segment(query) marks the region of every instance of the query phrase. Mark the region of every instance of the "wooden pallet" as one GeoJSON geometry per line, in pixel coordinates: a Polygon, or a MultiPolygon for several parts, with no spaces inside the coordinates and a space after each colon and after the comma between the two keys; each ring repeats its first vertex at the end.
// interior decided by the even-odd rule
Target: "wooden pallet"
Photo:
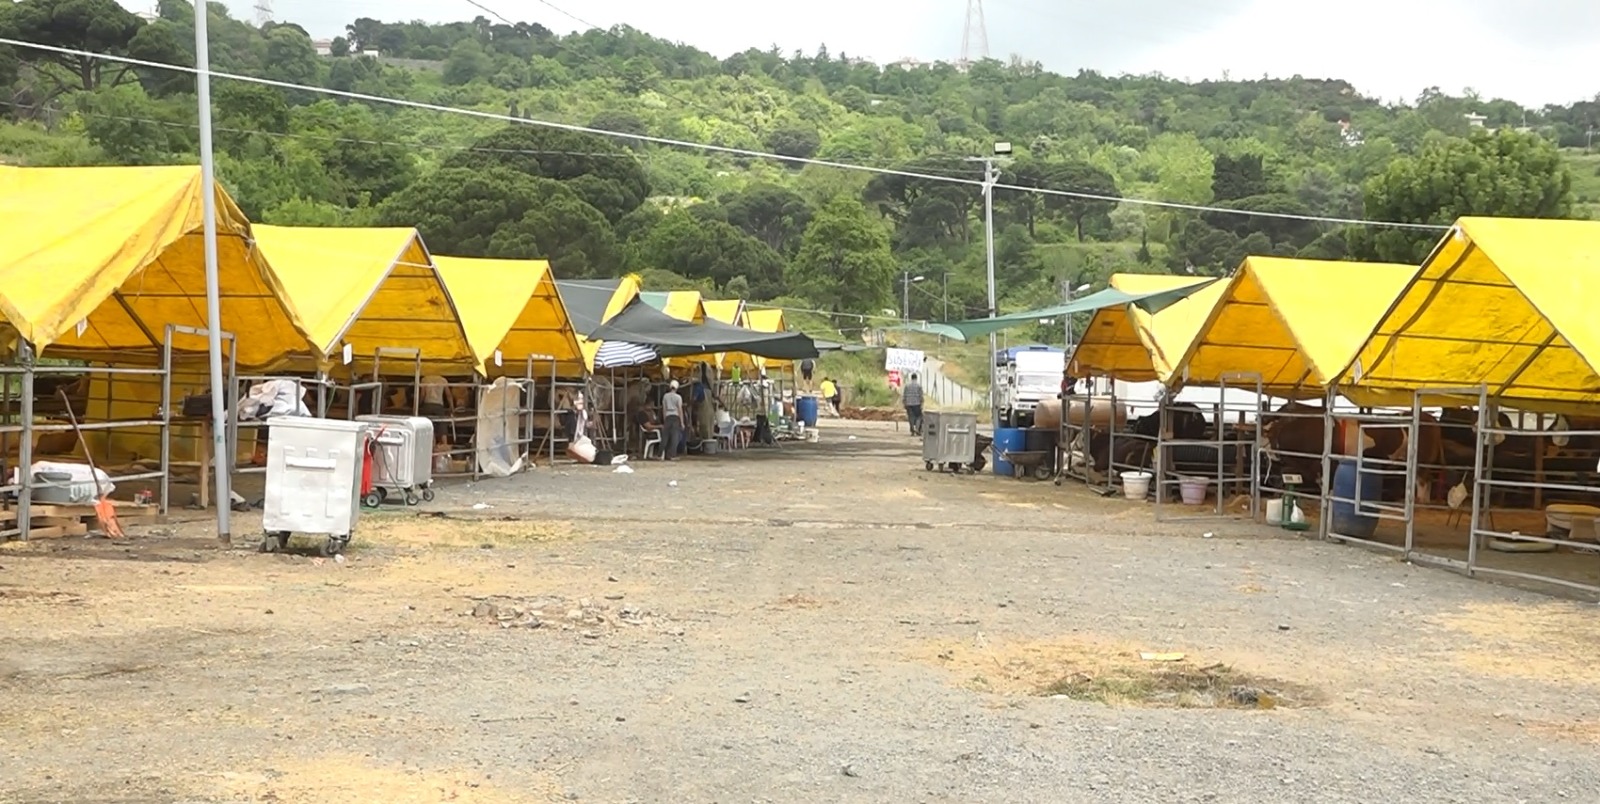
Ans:
{"type": "MultiPolygon", "coordinates": [[[[30,527],[25,535],[15,527],[17,513],[13,506],[0,511],[0,540],[49,538],[87,535],[97,525],[94,505],[34,504],[30,505],[30,527]]],[[[125,527],[165,524],[166,517],[159,514],[157,506],[143,506],[114,500],[118,522],[125,527]]]]}

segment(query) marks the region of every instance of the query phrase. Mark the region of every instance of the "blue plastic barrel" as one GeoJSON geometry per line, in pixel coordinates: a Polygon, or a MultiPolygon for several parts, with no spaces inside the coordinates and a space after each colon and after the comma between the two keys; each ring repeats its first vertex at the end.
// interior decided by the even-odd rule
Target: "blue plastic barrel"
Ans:
{"type": "Polygon", "coordinates": [[[1007,477],[1013,476],[1014,472],[1013,466],[1009,461],[1003,460],[1001,456],[1007,452],[1020,452],[1025,451],[1027,430],[1022,428],[996,428],[994,436],[994,441],[992,449],[994,474],[1007,477]]]}
{"type": "Polygon", "coordinates": [[[819,398],[814,396],[801,396],[796,399],[796,416],[806,427],[816,427],[819,419],[819,398]]]}
{"type": "Polygon", "coordinates": [[[1376,510],[1373,504],[1381,500],[1382,476],[1371,470],[1360,473],[1358,490],[1358,477],[1356,461],[1351,460],[1337,460],[1333,478],[1332,489],[1333,496],[1331,529],[1334,534],[1362,538],[1371,538],[1377,528],[1378,518],[1366,514],[1376,510]],[[1342,501],[1338,498],[1358,501],[1355,503],[1342,501]]]}

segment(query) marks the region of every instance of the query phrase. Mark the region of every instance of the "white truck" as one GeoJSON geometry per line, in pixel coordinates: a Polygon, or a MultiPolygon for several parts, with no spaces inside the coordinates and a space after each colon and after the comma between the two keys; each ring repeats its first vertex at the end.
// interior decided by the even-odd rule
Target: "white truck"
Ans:
{"type": "Polygon", "coordinates": [[[996,427],[1031,427],[1035,410],[1041,401],[1059,398],[1064,374],[1066,354],[1058,348],[1046,347],[1029,348],[1019,347],[997,353],[997,382],[996,427]]]}

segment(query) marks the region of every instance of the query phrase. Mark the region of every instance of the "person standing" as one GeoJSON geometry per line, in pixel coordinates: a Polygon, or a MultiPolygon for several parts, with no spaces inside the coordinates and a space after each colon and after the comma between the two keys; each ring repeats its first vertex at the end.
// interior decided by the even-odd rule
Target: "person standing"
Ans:
{"type": "Polygon", "coordinates": [[[833,415],[838,416],[843,412],[839,410],[838,404],[839,394],[835,381],[830,377],[825,377],[822,381],[820,386],[821,394],[828,402],[833,411],[833,415]]]}
{"type": "Polygon", "coordinates": [[[815,364],[812,359],[808,358],[801,361],[799,366],[802,379],[808,391],[810,389],[814,372],[815,364]]]}
{"type": "Polygon", "coordinates": [[[924,396],[918,375],[913,372],[902,390],[902,402],[907,414],[910,432],[914,435],[920,435],[921,431],[924,396]]]}
{"type": "Polygon", "coordinates": [[[665,460],[673,461],[677,460],[684,435],[683,421],[684,403],[682,396],[678,393],[679,383],[675,379],[669,383],[668,390],[662,397],[661,404],[665,434],[663,448],[663,455],[665,460]]]}

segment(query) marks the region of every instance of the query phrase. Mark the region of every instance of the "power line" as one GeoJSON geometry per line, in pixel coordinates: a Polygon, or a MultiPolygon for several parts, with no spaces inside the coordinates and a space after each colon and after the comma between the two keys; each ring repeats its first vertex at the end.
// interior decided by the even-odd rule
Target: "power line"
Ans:
{"type": "MultiPolygon", "coordinates": [[[[532,125],[559,130],[743,157],[894,176],[922,181],[944,182],[982,188],[984,181],[889,168],[875,167],[814,158],[790,156],[741,148],[679,140],[652,135],[634,134],[573,124],[527,118],[368,94],[210,70],[207,74],[214,77],[371,103],[377,103],[516,124],[532,125]]],[[[1445,232],[1450,226],[1442,225],[1296,214],[1221,207],[996,183],[994,189],[1113,203],[1123,203],[1179,210],[1336,224],[1445,232]]],[[[33,50],[85,58],[93,58],[132,66],[199,74],[199,69],[192,67],[1,37],[0,43],[33,50]]]]}

